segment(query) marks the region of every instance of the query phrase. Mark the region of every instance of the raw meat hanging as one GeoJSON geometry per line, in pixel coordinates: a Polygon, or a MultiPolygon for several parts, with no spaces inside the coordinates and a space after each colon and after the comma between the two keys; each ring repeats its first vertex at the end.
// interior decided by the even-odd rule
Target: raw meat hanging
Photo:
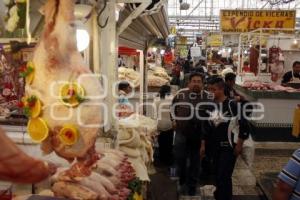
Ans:
{"type": "Polygon", "coordinates": [[[275,82],[279,80],[282,75],[284,71],[284,58],[281,49],[278,47],[274,47],[276,46],[269,48],[269,67],[271,74],[271,80],[275,82]]]}
{"type": "Polygon", "coordinates": [[[34,141],[39,142],[44,153],[50,153],[54,151],[57,155],[70,161],[75,161],[70,168],[60,169],[54,178],[52,190],[57,197],[65,197],[69,199],[85,199],[94,200],[98,199],[109,200],[126,200],[132,191],[127,189],[130,182],[135,181],[135,172],[123,153],[113,150],[109,150],[101,152],[96,152],[95,147],[96,138],[102,123],[102,111],[100,107],[102,100],[102,88],[97,76],[92,74],[85,64],[81,55],[77,50],[76,46],[74,22],[74,0],[47,0],[44,8],[45,18],[45,25],[43,33],[34,53],[33,60],[28,63],[24,71],[26,79],[25,96],[22,101],[24,111],[29,119],[27,127],[28,133],[34,141]]]}
{"type": "Polygon", "coordinates": [[[42,143],[42,149],[45,153],[49,153],[53,151],[59,156],[71,161],[77,158],[83,159],[88,157],[88,153],[93,153],[94,144],[102,122],[100,105],[101,101],[102,88],[98,79],[93,75],[85,64],[81,55],[77,50],[75,37],[74,16],[74,0],[48,0],[44,6],[45,20],[44,30],[39,42],[36,47],[32,61],[27,64],[26,75],[26,95],[23,99],[23,103],[24,109],[29,118],[28,127],[28,132],[33,140],[42,143]]]}

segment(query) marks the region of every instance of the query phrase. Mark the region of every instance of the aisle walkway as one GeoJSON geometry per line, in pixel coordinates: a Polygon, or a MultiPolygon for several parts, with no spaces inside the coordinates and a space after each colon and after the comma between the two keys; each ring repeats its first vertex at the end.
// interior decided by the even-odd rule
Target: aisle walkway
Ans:
{"type": "Polygon", "coordinates": [[[273,144],[269,143],[267,148],[266,146],[256,148],[256,152],[253,171],[255,172],[255,176],[257,177],[257,181],[259,186],[262,190],[268,200],[272,200],[272,194],[277,177],[279,173],[283,167],[288,161],[291,156],[296,149],[299,148],[299,143],[275,143],[273,144]]]}
{"type": "MultiPolygon", "coordinates": [[[[238,159],[233,176],[233,193],[234,195],[233,200],[265,200],[263,195],[259,188],[256,185],[256,179],[254,175],[242,159],[238,159]]],[[[202,199],[200,200],[214,200],[213,195],[213,193],[214,189],[210,186],[205,186],[201,188],[201,193],[202,199]]]]}
{"type": "MultiPolygon", "coordinates": [[[[234,196],[233,200],[265,200],[264,196],[260,190],[256,185],[256,178],[248,168],[243,160],[239,159],[236,166],[233,177],[233,182],[234,186],[233,193],[234,191],[234,196]]],[[[157,168],[157,173],[151,176],[151,183],[149,189],[150,196],[148,200],[178,200],[176,188],[177,182],[173,181],[168,177],[167,168],[157,168]]],[[[213,196],[214,186],[210,185],[205,185],[208,184],[204,182],[199,188],[199,192],[198,193],[199,197],[180,197],[179,200],[214,200],[213,196]]],[[[211,181],[206,181],[207,182],[211,181]]]]}

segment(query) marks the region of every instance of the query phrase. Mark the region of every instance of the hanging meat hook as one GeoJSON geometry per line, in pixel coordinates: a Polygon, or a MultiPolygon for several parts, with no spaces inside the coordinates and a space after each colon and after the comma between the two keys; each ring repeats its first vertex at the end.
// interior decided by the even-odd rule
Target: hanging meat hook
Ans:
{"type": "Polygon", "coordinates": [[[100,18],[102,14],[105,10],[107,6],[107,0],[104,0],[104,6],[103,7],[98,14],[97,19],[98,26],[103,29],[104,28],[107,26],[109,17],[107,17],[104,24],[102,25],[100,21],[100,18]]]}

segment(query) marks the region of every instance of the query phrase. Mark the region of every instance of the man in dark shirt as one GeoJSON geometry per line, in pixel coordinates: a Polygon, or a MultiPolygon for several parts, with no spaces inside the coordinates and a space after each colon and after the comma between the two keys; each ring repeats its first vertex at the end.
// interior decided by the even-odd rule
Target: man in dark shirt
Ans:
{"type": "Polygon", "coordinates": [[[180,179],[181,191],[183,193],[185,193],[187,188],[188,195],[193,196],[196,194],[196,188],[198,179],[200,164],[200,151],[202,136],[202,122],[197,116],[207,115],[205,106],[196,106],[200,104],[199,103],[208,101],[208,93],[203,90],[203,75],[199,73],[191,73],[189,80],[188,88],[180,91],[177,93],[173,100],[172,107],[172,117],[176,123],[176,132],[174,150],[174,154],[176,169],[180,179]],[[186,170],[188,162],[189,163],[188,170],[186,170]]]}
{"type": "Polygon", "coordinates": [[[285,84],[291,82],[300,82],[300,61],[295,61],[293,64],[293,70],[285,73],[282,80],[282,84],[285,84]]]}
{"type": "Polygon", "coordinates": [[[227,73],[225,76],[225,95],[230,98],[238,101],[242,100],[239,98],[243,98],[235,91],[234,87],[236,80],[236,75],[233,73],[227,73]]]}
{"type": "Polygon", "coordinates": [[[224,93],[225,83],[222,78],[218,77],[210,79],[208,87],[210,92],[214,95],[216,106],[216,110],[213,112],[209,121],[205,127],[205,132],[206,136],[204,138],[208,136],[212,136],[215,143],[216,182],[216,187],[215,196],[216,200],[232,200],[232,175],[237,157],[241,154],[244,140],[248,138],[249,134],[248,130],[249,130],[248,124],[242,115],[243,112],[238,113],[239,109],[237,108],[242,104],[239,104],[234,100],[229,99],[224,93]]]}

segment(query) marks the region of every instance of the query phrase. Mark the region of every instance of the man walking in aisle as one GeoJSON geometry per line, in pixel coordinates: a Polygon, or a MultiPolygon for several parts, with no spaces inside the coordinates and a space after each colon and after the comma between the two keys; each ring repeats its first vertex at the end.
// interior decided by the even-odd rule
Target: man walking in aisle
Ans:
{"type": "Polygon", "coordinates": [[[199,73],[192,73],[189,78],[189,82],[187,90],[182,90],[177,93],[173,100],[172,107],[172,116],[176,125],[175,131],[176,133],[175,137],[174,154],[176,169],[178,175],[180,179],[181,193],[185,194],[186,192],[191,196],[196,195],[196,189],[198,177],[200,169],[200,151],[202,136],[202,121],[196,116],[200,116],[206,114],[205,106],[196,106],[203,102],[208,102],[208,93],[203,90],[203,75],[199,73]]]}
{"type": "MultiPolygon", "coordinates": [[[[241,154],[244,140],[248,138],[249,134],[249,128],[248,123],[242,115],[241,108],[239,109],[240,104],[238,104],[235,100],[231,100],[224,94],[225,84],[224,80],[220,77],[215,77],[209,81],[208,90],[214,95],[214,99],[216,104],[215,110],[212,114],[209,123],[205,126],[206,134],[210,134],[214,138],[213,141],[215,141],[215,153],[216,175],[216,183],[215,200],[232,200],[232,176],[234,169],[237,157],[241,154]]],[[[201,142],[204,144],[206,142],[201,142]]]]}

